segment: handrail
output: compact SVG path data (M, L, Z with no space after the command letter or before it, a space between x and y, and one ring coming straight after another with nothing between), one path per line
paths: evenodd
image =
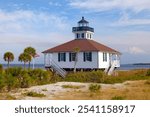
M57 65L55 66L59 68L66 73L66 71L59 66L56 62L52 60L51 63L51 64L54 63L54 65Z
M50 64L51 67L53 67L53 69L63 77L65 77L67 73L64 69L59 66L56 62L52 60Z

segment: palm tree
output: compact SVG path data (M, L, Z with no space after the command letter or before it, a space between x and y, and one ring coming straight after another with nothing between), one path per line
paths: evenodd
M32 59L32 57L33 59L36 54L36 50L32 47L28 47L24 49L24 53L26 53L30 55L31 56L31 60L29 62L29 69L30 67L30 63Z
M32 58L31 57L28 53L24 53L20 54L20 55L18 59L18 61L24 62L24 70L25 68L25 64L30 61L31 61Z
M76 72L76 66L78 59L78 53L80 52L80 48L79 47L75 47L77 48L74 48L75 56L74 68L74 72Z
M3 59L9 63L7 65L9 69L10 63L11 62L14 60L14 56L12 52L6 52L4 55Z

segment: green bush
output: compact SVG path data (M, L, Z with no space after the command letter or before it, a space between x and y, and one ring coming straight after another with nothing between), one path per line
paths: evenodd
M7 90L8 92L15 88L18 88L19 86L19 82L17 78L12 76L13 75L8 74L6 75L5 76L5 83L7 87Z
M10 74L14 77L18 77L22 75L22 73L23 69L20 67L14 67L12 68L7 68L5 71L6 74Z
M50 83L52 77L52 73L51 72L40 69L33 69L35 70L30 70L29 73L30 78L31 77L33 82L37 85L41 85L45 84Z
M150 69L148 69L146 75L146 76L150 76Z
M0 73L1 75L3 71L3 67L1 63L0 65Z
M90 84L89 89L91 92L96 92L100 90L101 86L97 84Z
M46 95L40 93L34 92L30 91L32 92L28 92L24 94L27 96L34 97L45 97Z
M3 78L2 74L0 74L0 93L2 91L5 86L4 77Z
M94 71L90 72L82 72L72 73L68 74L64 80L66 81L73 82L88 82L99 83L103 81L103 72L101 71Z
M136 70L122 71L117 71L118 75L119 76L108 76L106 75L103 81L103 83L109 84L120 83L131 80L133 81L134 80L145 80L150 79L150 77L147 76L146 73L147 75L147 70L142 69L140 70Z
M23 88L27 88L31 86L31 82L30 78L28 74L23 74L21 79L20 80L20 87Z

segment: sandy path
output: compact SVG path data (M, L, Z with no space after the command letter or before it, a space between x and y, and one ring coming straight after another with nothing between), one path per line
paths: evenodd
M37 86L33 86L29 88L23 89L19 89L17 92L10 94L16 97L17 99L30 100L34 100L38 99L36 100L43 99L41 100L48 99L52 99L57 96L61 96L64 93L74 91L87 91L89 86L92 83L85 83L69 82L57 82L59 83L45 85ZM103 90L111 88L119 89L123 89L127 86L125 85L131 82L136 82L134 81L128 81L123 83L109 84L102 84L98 83L101 85L101 89ZM31 97L23 95L23 94L27 92L34 92L46 95L46 97ZM69 88L65 88L61 87L64 85L81 86L79 89Z

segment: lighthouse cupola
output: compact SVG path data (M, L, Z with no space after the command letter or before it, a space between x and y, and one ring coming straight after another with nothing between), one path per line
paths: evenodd
M89 22L84 19L84 17L82 17L82 19L78 22L78 26L77 27L73 27L72 30L72 31L75 35L75 39L92 39L93 37L94 32L94 28L89 27Z

